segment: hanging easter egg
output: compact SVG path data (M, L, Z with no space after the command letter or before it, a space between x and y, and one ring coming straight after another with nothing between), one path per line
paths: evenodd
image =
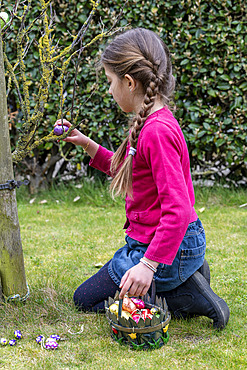
M17 339L21 339L22 338L22 334L20 330L15 330L14 333L15 338Z
M48 338L45 342L44 346L45 346L46 349L57 349L58 345L57 341L56 340L52 338Z
M11 339L10 341L9 339L9 345L11 346L15 346L16 344L16 340L15 339Z
M0 12L0 24L2 29L7 23L9 18L9 17L7 13L5 12Z
M0 338L0 344L3 346L7 345L8 343L7 339L5 338Z
M68 131L69 128L67 126L63 126L63 127L60 125L56 125L54 128L54 134L58 136L62 135L63 133Z

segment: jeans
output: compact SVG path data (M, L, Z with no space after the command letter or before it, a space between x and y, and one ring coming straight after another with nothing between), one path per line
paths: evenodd
M189 278L196 271L202 266L205 257L206 245L205 233L201 222L199 219L191 224L190 223L172 265L168 265L160 263L154 276L156 288L156 292L168 291L177 287ZM108 266L108 272L115 284L119 285L122 277L128 269L139 263L140 260L144 255L147 249L148 245L137 241L126 235L125 242L126 240L126 245L119 249L114 255Z

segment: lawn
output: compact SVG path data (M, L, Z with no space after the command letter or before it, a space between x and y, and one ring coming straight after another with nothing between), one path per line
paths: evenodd
M218 332L212 329L210 320L203 317L180 321L172 319L169 328L170 339L167 345L153 351L134 351L113 341L110 335L109 325L104 315L79 313L73 306L72 295L78 285L97 271L99 267L111 258L115 250L123 245L125 233L122 227L125 220L124 205L123 200L111 201L105 187L84 183L81 189L75 186L65 187L38 194L35 199L19 189L18 194L18 209L25 264L27 282L30 290L30 295L25 304L7 303L0 305L0 337L13 338L13 332L17 329L21 330L23 336L14 347L6 346L0 347L0 369L164 369L247 369L246 342L247 320L246 297L247 206L240 206L247 202L247 190L233 190L221 188L204 189L196 188L196 209L205 229L207 238L207 249L206 256L211 269L211 285L217 294L224 298L230 307L231 315L226 329ZM57 350L44 350L34 339L41 334L47 337L53 334L59 334L62 339Z

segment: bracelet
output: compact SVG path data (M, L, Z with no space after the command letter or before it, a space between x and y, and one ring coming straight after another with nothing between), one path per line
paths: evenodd
M90 141L88 141L85 148L83 148L83 149L85 152L88 148L90 144Z
M151 270L155 273L157 272L157 269L151 264L142 258L140 260L141 264L142 263Z

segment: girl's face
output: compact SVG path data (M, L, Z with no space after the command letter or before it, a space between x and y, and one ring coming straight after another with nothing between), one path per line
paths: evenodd
M110 85L109 90L109 92L113 97L116 102L123 111L127 113L132 112L135 110L135 106L132 92L130 91L132 87L131 86L131 81L127 78L125 77L121 79L113 72L106 66L104 66L106 76L108 81Z

